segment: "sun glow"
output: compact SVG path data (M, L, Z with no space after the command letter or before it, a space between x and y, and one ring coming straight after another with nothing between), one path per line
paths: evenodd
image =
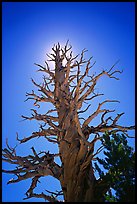
M43 62L47 61L49 65L50 70L54 72L55 70L55 62L53 61L48 61L50 58L46 55L52 54L54 53L52 49L54 45L57 45L59 43L62 49L63 48L64 48L66 44L68 39L62 40L61 40L60 36L58 39L54 39L53 37L52 41L49 41L44 44L42 49L41 58ZM72 49L70 49L74 52L72 53L74 57L75 55L79 53L76 53L76 47L75 42L74 44L71 39L71 42L69 39L68 46L72 45ZM63 66L65 66L67 62L67 61L65 58L62 63Z

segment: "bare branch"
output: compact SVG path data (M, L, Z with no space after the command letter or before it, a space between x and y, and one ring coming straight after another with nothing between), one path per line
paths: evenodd
M29 178L31 178L40 174L37 172L26 172L25 174L21 175L18 174L17 176L19 177L16 179L12 179L7 182L7 184L14 183L16 183L20 181L25 180ZM11 171L12 174L15 172ZM6 171L6 173L7 173L7 172Z
M37 137L42 137L42 136L46 138L48 137L46 136L55 135L56 137L57 133L54 129L49 128L47 129L43 129L41 130L43 131L33 132L31 136L23 138L24 139L19 139L18 134L16 138L20 143L24 143L28 141Z
M32 99L30 100L35 100L34 104L32 105L37 106L38 106L39 109L40 107L40 105L36 103L43 102L49 102L54 104L54 102L52 98L46 98L46 97L42 95L42 97L39 96L35 94L33 90L32 89L32 93L26 93L26 96L30 96L32 97L28 97L25 101L29 100Z
M91 100L96 97L104 95L105 94L97 94L99 93L95 94L91 97L89 98L84 99L86 100Z
M118 125L114 124L116 125L109 125L103 124L105 125L99 125L93 128L94 127L90 128L89 127L89 131L90 135L92 133L99 133L99 132L103 133L107 131L109 131L110 135L112 133L120 132L123 132L125 135L126 131L130 130L134 130L135 128L135 126L126 126L126 127Z
M99 103L98 107L94 113L86 119L84 123L83 122L83 127L87 126L98 114L102 112L106 112L106 109L100 110L102 109L100 109L103 104L109 102L120 102L116 100L106 100L101 103Z
M57 190L57 193L52 191L46 190L48 193L52 193L51 194L56 196L57 197L61 195L63 195L63 194L62 190L58 192Z
M40 88L39 91L42 91L48 98L52 99L53 95L54 97L53 92L47 90L41 86L36 83L33 79L31 79L34 85Z
M94 160L94 157L101 152L104 148L103 144L102 146L100 146L97 150L92 156L92 160Z
M17 146L17 145L13 148L9 146L8 142L8 138L6 138L6 144L9 150L11 150L11 153L15 155L16 155L16 151L15 150Z
M124 113L123 111L121 114L117 114L117 116L113 121L113 125L117 124L116 123L119 119Z
M86 109L81 111L78 111L78 114L86 112L91 105L92 104L88 105Z
M45 194L43 192L40 194L33 193L27 197L22 200L24 200L34 197L39 198L43 198L46 202L46 200L50 202L58 202L57 199L51 196L49 196Z
M93 58L91 57L87 62L86 68L84 73L80 78L80 64L78 61L77 64L78 69L77 74L77 85L74 96L75 101L77 102L79 97L81 93L81 88L80 90L82 83L83 79L87 76L88 76L88 73L90 69L92 66L88 66L90 65L90 60Z
M17 169L11 170L4 170L2 171L6 173L15 174L17 177L17 179L12 179L7 183L15 183L29 178L36 177L45 176L50 175L58 179L59 179L61 171L61 167L57 164L54 161L54 156L56 156L56 154L49 154L49 152L45 153L46 154L41 157L39 157L34 148L33 146L32 149L34 156L30 155L29 155L25 157L17 156L13 154L12 153L12 152L5 148L3 151L3 154L2 154L4 158L2 159L6 158L9 161L11 161L11 163L16 164L19 166L15 168Z
M46 115L52 112L58 111L55 109L49 109L51 110L47 111Z
M114 110L104 110L106 111L102 114L101 119L101 124L98 126L101 126L103 124L107 124L108 119L110 119L110 117L105 120L104 121L104 116L108 113L116 111Z
M22 118L24 118L26 120L35 120L33 119L38 120L39 120L43 121L49 125L49 126L54 127L52 128L58 131L60 131L62 130L58 127L60 126L55 125L52 121L57 122L58 120L58 118L53 116L51 116L44 114L46 115L39 114L35 111L37 110L32 109L35 114L36 115L32 114L32 117L23 116L22 114Z
M96 76L92 77L90 81L86 82L85 86L81 89L81 94L85 89L85 87L86 89L91 81L92 83L92 85L90 85L86 92L79 98L78 104L78 108L81 107L83 102L87 97L88 96L93 92L94 88L96 85L96 84L100 77L103 77L101 76L106 75L110 78L114 78L118 80L119 79L114 76L112 76L116 73L122 73L122 71L116 70L111 73L110 72L114 66L112 66L112 68L108 71L104 71L104 69L101 73Z
M117 64L118 64L120 60L117 60L115 64L114 62L114 64L110 69L108 72L109 74L112 70L116 65Z
M54 78L54 73L50 71L48 63L45 61L46 65L47 65L47 69L44 67L36 63L33 64L36 65L40 67L40 68L42 68L37 71L42 71L47 73L48 74L52 77L53 80Z
M39 178L42 176L35 176L34 178L33 176L32 182L30 187L27 191L26 193L27 197L31 196L33 194L33 190L37 187L37 182L39 182Z

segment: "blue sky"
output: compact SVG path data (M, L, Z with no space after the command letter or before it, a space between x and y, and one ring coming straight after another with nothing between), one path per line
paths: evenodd
M38 126L36 121L30 122L31 121L19 122L22 120L21 115L30 115L30 108L33 108L33 102L23 102L26 98L25 93L35 89L30 79L31 77L40 83L41 75L36 72L37 68L34 63L44 64L46 57L46 53L49 53L53 44L59 42L64 46L65 42L69 39L73 47L74 53L79 54L84 47L88 49L87 57L93 56L93 63L96 59L96 64L93 69L93 72L99 73L103 68L108 69L120 58L120 61L116 68L124 71L118 81L105 77L101 79L98 85L98 89L106 95L102 99L115 99L120 100L120 104L112 104L116 111L116 113L125 112L119 121L121 125L133 125L135 121L135 24L134 20L135 16L135 3L123 2L75 2L14 2L6 3L2 3L2 119L2 144L5 148L5 138L8 138L9 142L13 147L16 143L16 132L18 132L20 137L29 136L33 131L37 131ZM30 180L8 185L5 183L13 176L4 174L3 173L2 188L3 186L2 197L3 202L21 202L24 195L30 185ZM33 144L37 151L45 149L56 152L57 148L40 139L36 139L25 144L17 147L17 151L24 156L31 152L30 148ZM59 182L47 177L41 180L41 186L38 187L39 192L46 190L59 190ZM43 200L31 198L25 202L39 201ZM46 104L41 111L47 111L50 106ZM11 168L11 165L3 163L3 168ZM134 138L129 141L130 145L134 146ZM90 110L95 108L97 99Z

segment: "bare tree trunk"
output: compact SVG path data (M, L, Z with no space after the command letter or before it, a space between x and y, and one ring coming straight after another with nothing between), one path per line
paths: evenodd
M95 200L94 193L94 186L95 178L93 172L93 170L90 164L84 169L81 170L80 165L75 162L75 159L76 155L74 155L74 159L72 159L72 156L69 156L68 159L70 158L70 162L66 163L64 166L64 173L63 178L61 183L64 194L65 201L70 202L91 202Z

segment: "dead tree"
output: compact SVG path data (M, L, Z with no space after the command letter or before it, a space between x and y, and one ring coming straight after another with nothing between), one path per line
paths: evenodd
M120 102L116 100L111 100L107 99L99 103L95 111L81 122L81 115L88 110L91 104L83 111L83 104L93 100L103 94L94 92L96 85L99 79L105 75L110 78L118 80L118 78L114 75L122 72L118 70L114 70L115 63L109 70L103 70L98 74L91 75L90 71L95 63L91 64L92 57L87 60L84 59L84 55L87 50L86 49L82 50L81 55L73 56L72 47L67 42L64 48L61 47L59 43L53 46L52 50L53 52L48 56L50 61L55 63L55 70L50 70L49 62L45 61L45 67L39 64L35 64L39 67L38 71L44 73L43 82L42 84L38 84L32 79L33 84L38 88L40 95L37 95L32 89L32 93L26 93L27 99L25 100L34 100L34 105L39 108L41 103L50 103L55 107L44 114L39 114L37 109L32 109L32 117L22 116L25 120L35 120L44 122L44 124L48 124L48 128L46 130L41 124L39 131L33 132L31 136L20 139L17 134L17 139L20 143L24 143L37 137L42 137L49 141L49 142L58 144L58 154L51 154L48 152L43 152L37 153L33 146L32 149L33 155L24 156L17 156L15 148L11 148L7 142L7 148L3 149L3 160L9 163L17 165L15 170L3 170L3 172L16 175L18 179L12 179L7 183L13 183L21 181L25 179L32 178L32 182L31 185L26 193L26 199L33 197L44 199L51 202L58 202L57 197L63 194L65 202L94 202L102 201L102 195L110 188L106 185L103 185L103 181L97 180L95 177L92 162L96 157L97 154L102 150L102 146L95 151L95 143L100 140L103 133L108 132L111 136L111 133L122 132L128 136L128 130L134 129L134 126L126 127L118 124L118 120L124 113L117 114L116 117L108 116L108 114L115 111L107 108L102 108L105 103ZM58 193L48 192L55 196L46 195L45 193L37 194L34 191L40 178L49 175L50 175L59 180L63 191ZM100 123L94 127L90 125L93 119L96 118L100 113ZM61 157L60 158L62 165L58 165L54 160L55 156ZM63 67L63 61L66 61L65 65ZM92 139L88 138L92 134Z

